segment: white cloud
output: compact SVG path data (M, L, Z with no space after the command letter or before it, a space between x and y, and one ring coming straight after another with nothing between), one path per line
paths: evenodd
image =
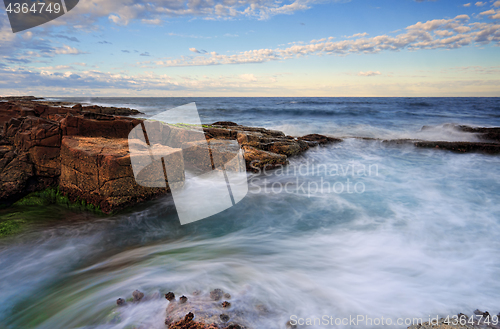
M500 7L500 1L496 1L493 5L495 7Z
M156 19L142 19L141 22L145 24L156 25L160 25L162 22L163 21L159 18L154 18Z
M352 38L363 37L368 35L370 35L366 32L362 33L357 33L351 36L346 37L348 38Z
M357 74L359 76L368 76L366 77L372 76L381 75L381 72L377 71L372 71L362 72L362 71Z
M462 6L466 7L470 7L471 5L471 3L467 3Z
M480 15L492 15L496 13L495 10L491 9L480 13Z
M76 48L71 47L67 45L62 46L64 47L57 48L55 49L55 53L61 55L68 55L66 54L75 55L83 54L85 53Z
M480 1L476 2L475 5L479 7L482 6L486 5L486 2Z
M331 38L314 40L308 43L293 43L288 48L260 49L250 50L229 55L221 55L214 52L194 57L188 57L182 56L175 59L170 58L161 60L139 63L144 67L196 66L255 63L261 63L276 60L283 60L312 55L346 55L360 53L379 53L385 51L399 51L405 49L412 51L423 49L455 49L476 43L481 44L493 43L500 44L500 25L492 23L469 23L469 15L460 15L450 19L440 19L417 23L406 28L406 32L394 36L382 35L369 38L355 39L347 39L334 42Z
M161 24L162 18L169 17L185 16L200 17L207 19L230 19L241 17L264 19L277 15L286 14L291 14L297 11L309 9L312 4L325 2L325 0L214 0L190 0L186 1L174 0L153 0L146 2L139 0L124 0L120 1L98 0L81 1L73 11L72 20L82 17L80 24L90 26L98 17L106 17L115 24L126 25L133 20L140 20L144 23L151 24ZM330 2L343 2L346 0L330 0ZM58 24L62 23L60 18Z
M252 82L257 81L257 78L253 75L255 74L241 74L239 77L244 80Z

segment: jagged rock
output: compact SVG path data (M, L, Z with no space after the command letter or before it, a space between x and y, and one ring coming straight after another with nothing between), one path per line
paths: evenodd
M186 303L188 299L187 297L183 295L183 297L182 295L179 299L179 303L182 304Z
M169 320L168 318L165 322L165 324L167 324L169 329L217 329L218 327L217 325L213 324L209 325L199 322L197 322L193 321L194 317L194 313L190 312L186 314L183 320L174 323L168 322Z
M158 195L168 192L168 184L164 187L148 187L140 186L136 181L131 165L128 139L113 139L90 137L73 137L65 136L62 141L61 156L61 167L60 188L62 192L69 196L71 200L79 198L100 207L103 212L107 213L125 206L146 200ZM171 182L182 182L184 178L184 171L182 159L182 155L174 149L170 149L169 161L178 165L171 165L172 171ZM148 149L142 151L145 157L150 157ZM136 150L136 156L140 156L140 150ZM139 176L137 178L147 179Z
M210 298L215 301L217 301L221 299L224 293L221 289L214 289L214 290L210 292Z
M126 301L122 298L118 298L116 302L116 303L118 306L122 306L126 304Z
M334 143L342 142L342 140L337 138L329 137L317 134L310 134L298 138L298 139L312 144L313 145L324 145Z
M165 298L169 301L171 301L175 300L175 294L172 292L167 292L169 293L165 294Z
M63 132L63 135L73 136L94 137L123 138L127 138L132 129L142 122L140 120L121 117L117 117L105 115L93 115L75 116L68 114L65 118L61 120L61 128Z
M244 157L246 161L247 166L247 170L252 171L257 171L265 168L266 170L289 164L286 156L266 151L260 150L250 146L243 146L244 153Z
M226 322L228 322L230 318L227 314L221 314L220 317L221 321Z
M225 301L222 303L222 307L225 308L229 308L231 305L231 303L227 301Z
M500 144L487 143L467 142L454 142L432 141L420 141L413 143L416 147L441 149L448 150L461 153L470 152L480 152L490 154L500 154Z
M132 294L134 301L134 302L138 302L142 300L144 297L144 293L140 292L139 290L135 290Z

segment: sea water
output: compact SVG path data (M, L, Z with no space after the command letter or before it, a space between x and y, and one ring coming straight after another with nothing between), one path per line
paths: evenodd
M59 222L33 228L14 239L0 244L0 327L17 328L164 328L166 299L154 299L135 306L116 309L116 298L129 298L136 288L149 295L171 291L191 297L195 289L207 293L216 287L230 292L232 306L248 315L248 325L254 328L284 328L289 319L349 318L362 316L373 319L433 318L462 312L470 315L477 308L495 314L499 312L500 278L500 157L473 153L461 154L432 149L419 149L409 145L389 145L379 140L365 140L352 137L395 138L415 138L433 140L476 140L477 136L460 132L449 127L447 123L500 127L500 98L128 98L58 99L59 100L135 108L144 112L143 117L155 115L167 109L195 101L203 122L226 121L281 130L293 136L318 133L345 138L342 143L314 148L291 160L289 167L249 175L249 193L242 202L219 214L188 225L180 226L171 197L167 195L108 217L58 210L51 213ZM309 328L341 328L374 327L363 322L358 324L317 323ZM409 325L391 325L395 328L405 328Z

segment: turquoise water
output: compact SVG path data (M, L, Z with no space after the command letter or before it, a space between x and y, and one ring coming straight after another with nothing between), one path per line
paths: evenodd
M220 288L231 293L233 304L248 315L248 325L254 328L283 328L291 316L311 318L327 315L341 318L360 315L389 318L444 316L462 312L470 315L477 308L495 314L499 312L500 239L500 157L477 154L459 154L431 149L417 149L412 146L389 146L379 142L348 138L340 144L313 149L291 161L288 170L249 175L250 192L242 202L222 213L188 225L180 226L171 198L166 196L111 217L63 212L66 223L35 228L13 241L3 242L0 251L0 290L4 299L0 306L0 324L10 328L164 328L166 299L152 300L135 307L114 308L117 297L128 298L136 288L148 294L172 291L179 295ZM374 99L386 105L372 104L373 110L350 120L348 112L323 116L272 113L286 107L258 115L239 110L242 118L220 111L199 104L200 112L210 120L229 120L259 126L284 127L290 132L327 132L335 136L351 136L359 132L373 136L420 136L452 140L475 138L439 126L448 122L498 126L499 99L467 99L468 104L451 99L420 99L417 105L409 105L406 99ZM131 107L137 100L121 99L106 101ZM237 108L245 108L237 100L211 99L211 102L232 103ZM438 126L428 134L420 131L422 125ZM402 105L415 107L415 114L405 113ZM140 105L151 114L159 107ZM370 105L361 103L359 113ZM253 99L244 99L244 104L251 103Z

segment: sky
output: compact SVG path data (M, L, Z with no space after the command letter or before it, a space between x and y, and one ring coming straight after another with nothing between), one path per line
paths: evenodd
M194 96L265 96L390 97L479 96L500 96L500 0L469 2L458 0L151 0L80 0L79 4L65 15L45 24L22 32L12 33L5 9L0 10L0 95L75 96L189 97Z

